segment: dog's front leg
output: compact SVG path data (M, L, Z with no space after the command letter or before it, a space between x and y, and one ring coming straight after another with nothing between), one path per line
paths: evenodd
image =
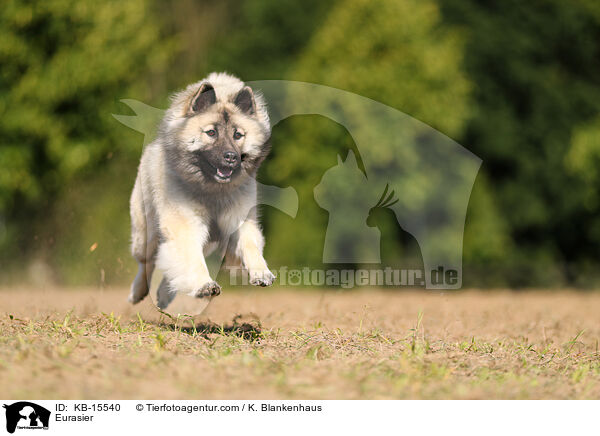
M203 248L209 238L209 229L207 223L191 211L179 210L166 212L160 219L160 226L164 241L160 245L158 250L156 266L163 271L169 283L171 292L181 292L196 297L209 297L219 295L221 291L220 286L211 279L203 253Z
M275 276L269 269L263 256L264 238L258 224L252 219L247 219L240 227L237 231L237 239L235 242L235 254L242 262L243 266L247 269L249 274L250 284L258 286L269 286L273 283Z

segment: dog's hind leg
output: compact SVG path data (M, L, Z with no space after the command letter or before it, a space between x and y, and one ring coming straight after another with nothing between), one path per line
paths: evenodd
M157 248L157 232L154 225L150 208L145 204L139 175L136 180L130 203L132 234L132 240L131 249L133 257L138 261L138 272L132 284L128 301L135 304L141 301L149 292L151 277L155 267L155 256Z
M128 299L129 303L135 304L139 302L144 299L149 292L150 286L150 282L152 274L154 270L154 262L138 262L138 272L131 286L131 290Z
M157 290L157 307L162 310L166 309L176 296L177 292L171 292L166 278L163 278Z

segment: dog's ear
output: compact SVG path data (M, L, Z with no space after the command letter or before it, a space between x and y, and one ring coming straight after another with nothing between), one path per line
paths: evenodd
M188 114L196 114L204 111L216 102L216 95L213 86L209 83L203 83L192 99L190 105L188 109Z
M253 92L251 88L246 85L237 95L235 98L234 103L244 113L249 115L253 115L256 111L256 105Z

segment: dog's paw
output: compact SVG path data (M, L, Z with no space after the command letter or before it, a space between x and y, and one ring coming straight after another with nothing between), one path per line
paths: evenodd
M276 278L276 276L268 270L264 270L266 271L261 271L251 272L249 281L251 285L264 287L271 286Z
M131 304L136 304L143 300L144 297L140 297L134 294L135 293L130 293L127 299L127 301Z
M221 287L216 281L211 281L206 283L200 288L191 293L191 296L198 298L203 298L216 296L220 295L221 291Z
M134 305L140 302L145 298L148 293L148 291L146 290L142 290L136 289L132 287L131 291L127 299L129 303L134 304Z
M140 270L136 276L130 288L130 293L128 297L128 302L132 304L136 304L142 301L146 296L149 292L149 288L148 281L146 275L145 270Z

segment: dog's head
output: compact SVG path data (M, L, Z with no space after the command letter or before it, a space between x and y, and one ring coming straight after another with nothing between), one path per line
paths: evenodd
M222 74L212 75L175 96L174 103L167 113L161 129L168 139L166 144L169 162L180 177L186 181L202 185L203 189L233 187L238 186L248 177L255 177L257 169L268 153L270 130L266 108L261 96L254 93L252 89L233 77Z

